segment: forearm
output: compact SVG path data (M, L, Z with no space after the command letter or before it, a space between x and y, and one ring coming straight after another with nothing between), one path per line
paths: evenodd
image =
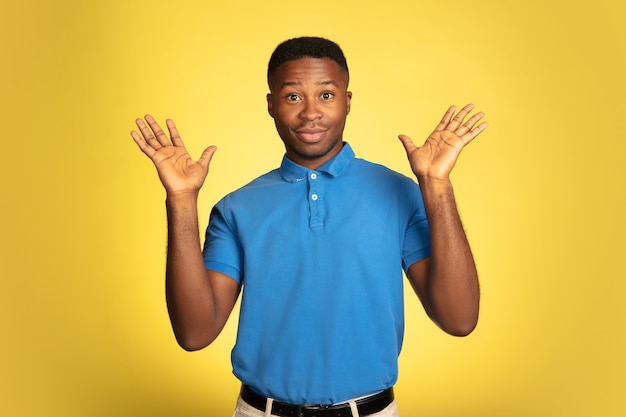
M468 335L476 326L479 308L479 286L476 268L469 244L458 213L452 185L449 181L432 180L419 182L423 197L430 229L431 243L431 256L428 286L424 294L431 317L447 332L457 335Z
M168 311L173 329L179 344L187 350L197 350L207 345L220 333L216 328L217 317L216 301L210 283L201 253L197 209L197 193L190 193L176 196L168 196L167 203L168 225L168 245L166 279L166 291Z

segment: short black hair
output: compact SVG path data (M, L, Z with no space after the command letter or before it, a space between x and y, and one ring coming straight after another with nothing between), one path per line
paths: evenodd
M269 61L267 74L268 82L270 78L276 71L280 65L287 62L309 57L310 58L328 58L334 61L349 74L347 62L342 50L336 43L327 39L319 37L300 37L287 40L278 45L272 54Z

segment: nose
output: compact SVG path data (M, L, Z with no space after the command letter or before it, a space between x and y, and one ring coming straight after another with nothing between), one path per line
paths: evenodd
M319 108L317 104L314 100L305 100L302 107L300 112L299 117L304 120L311 121L318 119L322 117L322 113Z

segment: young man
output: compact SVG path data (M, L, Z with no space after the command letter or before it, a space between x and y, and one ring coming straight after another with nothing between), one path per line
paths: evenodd
M268 110L287 151L279 167L223 198L212 210L203 251L199 239L197 198L216 147L207 148L196 163L189 156L172 120L166 120L169 138L150 115L136 121L139 131L130 133L140 148L154 163L167 193L169 242L166 281L168 310L178 343L187 350L198 350L210 344L222 329L243 287L237 342L232 353L233 373L244 383L234 416L398 416L392 390L397 378L397 361L403 338L402 268L431 319L447 333L459 336L469 335L478 321L479 287L475 265L455 204L449 175L462 148L487 127L480 112L464 121L474 106L467 105L456 114L452 106L422 147L416 147L408 136L399 136L419 184L384 167L356 158L349 144L343 141L343 130L353 94L348 91L349 73L344 55L338 45L325 39L307 37L288 40L277 47L268 64Z

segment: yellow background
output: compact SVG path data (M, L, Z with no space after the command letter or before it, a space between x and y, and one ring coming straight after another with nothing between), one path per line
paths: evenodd
M448 105L473 102L486 113L490 128L465 150L453 176L461 213L479 266L483 296L481 320L475 333L463 340L446 336L428 321L413 294L407 293L407 329L397 393L402 416L454 417L625 416L626 326L624 255L625 218L625 8L616 0L573 2L557 0L503 1L315 1L43 1L5 1L2 8L0 116L2 120L0 290L0 414L8 416L230 416L239 384L230 373L229 354L234 338L235 316L215 344L198 353L186 353L174 343L164 305L163 278L166 235L163 192L152 166L129 138L134 119L150 111L159 121L173 117L194 156L211 143L219 147L201 198L201 221L203 229L211 206L224 194L277 165L284 151L265 108L266 61L277 43L295 35L322 35L341 43L350 64L354 96L345 136L359 155L410 174L397 133L405 133L422 142Z

